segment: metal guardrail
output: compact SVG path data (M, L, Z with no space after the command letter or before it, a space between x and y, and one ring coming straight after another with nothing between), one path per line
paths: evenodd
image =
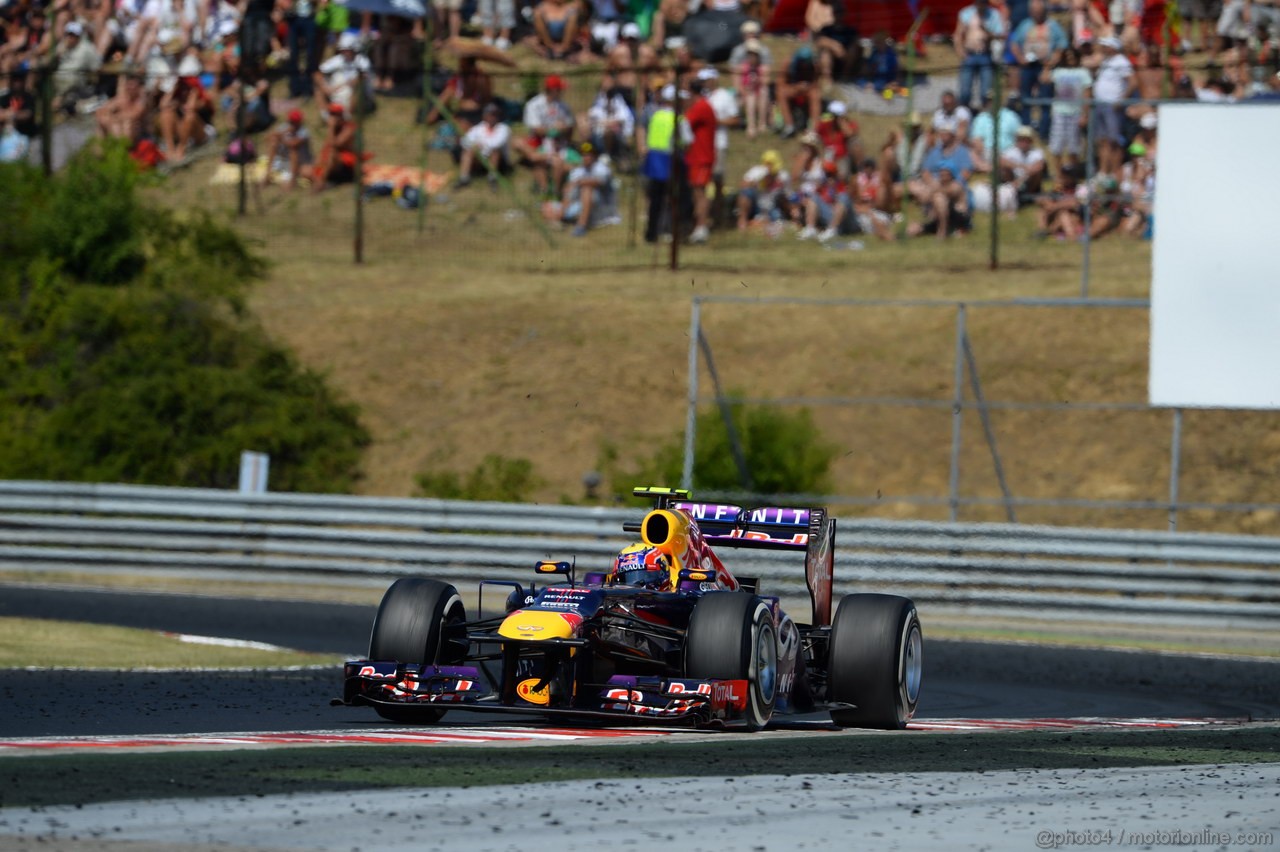
M622 523L637 519L640 510L278 493L247 495L227 491L142 486L0 481L0 570L50 571L147 570L269 572L386 576L421 574L468 582L485 577L528 580L536 559L576 557L583 570L603 569L625 541ZM1113 620L1158 620L1280 627L1280 539L1240 535L857 519L840 519L837 528L836 592L885 591L909 595L922 605L955 606ZM793 596L804 594L801 561L771 552L745 550L732 553L731 565L739 575L760 577L762 591Z

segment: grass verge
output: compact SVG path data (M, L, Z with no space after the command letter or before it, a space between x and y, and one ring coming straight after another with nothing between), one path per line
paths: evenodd
M678 738L631 747L606 746L471 748L306 748L253 751L150 754L71 755L0 758L0 806L76 805L109 800L260 795L406 787L461 787L554 781L689 776L697 777L803 773L977 771L1164 766L1225 763L1270 763L1280 761L1280 727L1217 730L1044 733L834 735L773 739L727 734L710 742L680 743Z
M10 668L31 666L122 669L137 668L209 668L272 667L314 665L338 665L340 660L333 656L293 651L191 644L155 631L50 620L21 618L0 618L0 667Z

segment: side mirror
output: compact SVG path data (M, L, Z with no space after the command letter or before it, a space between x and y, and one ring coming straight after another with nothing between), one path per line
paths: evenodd
M567 561L553 561L546 560L538 562L535 566L535 572L540 575L554 575L556 574L568 576L571 585L573 582L573 564Z

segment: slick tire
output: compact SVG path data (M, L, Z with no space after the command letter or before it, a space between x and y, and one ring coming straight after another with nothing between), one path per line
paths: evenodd
M885 729L903 729L916 711L921 686L923 640L918 614L912 601L903 597L875 594L855 594L842 597L832 622L828 663L829 701L854 705L850 708L831 709L831 719L839 726Z
M743 680L748 682L747 704L744 719L749 730L759 730L768 725L774 708L777 685L777 638L772 615L767 604L755 595L738 592L714 592L706 595L698 602L691 617L685 650L685 671L687 678Z
M368 660L424 664L452 664L460 662L466 646L450 636L451 628L465 622L465 610L455 587L437 580L421 578L402 578L393 583L384 595L372 628ZM392 707L376 706L376 711L384 718L396 722L430 723L438 721L444 714L443 710L426 707Z

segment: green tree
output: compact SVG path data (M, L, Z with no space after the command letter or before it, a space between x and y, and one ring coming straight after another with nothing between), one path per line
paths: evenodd
M523 458L508 458L498 454L488 454L474 469L464 476L454 471L427 470L414 477L417 487L415 496L465 500L515 502L524 502L530 499L530 494L545 483L535 472L532 462Z
M728 400L731 416L751 478L751 491L758 494L809 493L820 494L828 491L830 469L839 449L824 438L807 409L789 410L776 406L752 406L741 402L741 397L735 395ZM698 412L693 477L695 490L744 491L728 432L718 407ZM635 472L619 472L617 448L606 446L601 456L601 468L610 474L610 481L621 485L615 492L629 494L632 486L650 484L675 486L680 483L683 464L684 437L680 435L664 445Z
M121 146L107 145L77 158L53 179L21 166L0 167L0 313L0 477L230 487L237 481L240 451L250 449L271 454L273 490L348 491L357 479L360 451L369 442L354 406L338 400L321 378L272 342L245 314L244 293L266 266L234 231L205 213L181 215L150 207L138 197L138 172Z

